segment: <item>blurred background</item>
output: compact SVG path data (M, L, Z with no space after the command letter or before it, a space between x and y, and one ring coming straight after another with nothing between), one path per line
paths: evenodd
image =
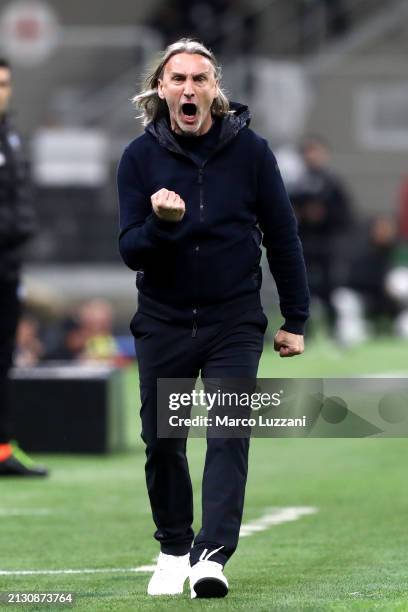
M230 98L249 105L253 117L251 127L268 139L276 155L299 222L313 299L312 318L307 330L308 352L290 366L278 361L268 346L261 375L315 376L404 370L403 357L408 337L408 75L406 59L408 48L408 6L406 0L153 0L149 2L122 0L112 3L53 0L1 0L0 5L0 53L12 61L14 81L13 120L24 136L30 159L39 229L27 252L23 289L25 311L19 326L15 380L34 376L32 369L70 362L79 367L100 364L123 373L125 403L134 414L130 419L136 432L135 409L138 400L136 367L129 323L137 304L134 274L121 263L117 250L118 222L115 169L124 146L143 130L129 99L138 91L156 53L181 36L196 36L214 51L223 67L225 88ZM269 339L280 322L276 292L270 273L264 263L263 303L270 320ZM18 401L26 404L27 390Z

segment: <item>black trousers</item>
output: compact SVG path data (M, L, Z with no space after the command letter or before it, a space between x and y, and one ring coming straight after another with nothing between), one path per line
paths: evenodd
M9 389L8 374L12 363L12 359L15 343L15 337L20 311L20 301L18 297L18 281L0 281L0 443L5 443L9 442L12 435L12 423L10 405L8 397Z
M131 323L139 366L141 403L142 438L146 445L146 481L154 522L157 528L154 536L160 543L162 553L181 555L190 552L190 564L196 563L204 549L212 550L223 547L210 558L224 565L237 547L242 516L248 467L249 438L207 438L207 447L202 486L202 526L195 538L192 528L193 516L193 498L186 451L186 439L157 438L157 378L197 378L201 372L202 378L256 378L259 361L263 348L263 340L268 321L262 309L256 309L219 323L199 327L194 338L191 328L172 325L137 312Z

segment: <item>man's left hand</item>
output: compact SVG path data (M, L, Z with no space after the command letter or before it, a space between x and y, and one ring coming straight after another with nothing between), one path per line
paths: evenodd
M274 350L278 352L281 357L289 357L301 354L304 352L304 339L303 335L299 335L288 332L281 329L276 333L274 340Z

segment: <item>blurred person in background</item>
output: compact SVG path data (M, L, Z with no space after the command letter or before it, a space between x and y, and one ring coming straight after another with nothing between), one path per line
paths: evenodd
M400 187L397 222L398 246L398 253L397 257L401 265L408 267L408 176L405 176Z
M300 150L306 169L306 173L304 179L314 192L319 194L324 201L325 206L327 210L327 220L333 229L339 232L348 230L352 226L353 216L351 197L344 182L330 166L330 150L328 145L321 136L314 135L309 135L303 141L301 145Z
M52 337L44 357L44 361L54 361L69 362L73 365L88 365L95 362L99 362L114 366L120 367L129 363L129 358L123 354L113 330L114 320L114 312L111 304L106 299L98 298L89 300L81 304L72 312L63 318Z
M389 328L396 319L401 309L396 299L391 296L387 286L388 276L393 267L397 240L395 221L381 214L371 219L366 226L359 231L360 236L349 262L349 266L345 286L334 290L332 298L337 314L335 338L344 346L349 346L363 341L372 333L384 331L389 333Z
M23 155L20 137L9 121L9 106L12 93L12 74L10 64L4 59L0 59L0 476L47 476L47 469L34 464L12 439L12 418L9 397L9 386L8 375L11 368L17 327L20 311L19 285L23 246L33 234L35 229L35 218L29 192L28 167Z
M76 314L65 317L58 327L56 337L49 348L44 357L44 361L53 361L70 362L81 361L85 355L87 338L86 333L81 322Z
M408 176L405 176L400 187L397 217L397 225L396 229L397 237L397 244L394 261L395 265L389 274L387 280L387 290L390 296L394 299L401 309L395 324L396 333L403 338L408 338Z
M336 312L332 305L331 296L334 289L341 284L347 267L344 256L345 239L354 228L354 217L350 196L343 182L329 166L330 155L328 146L319 136L307 136L300 147L304 166L304 172L292 187L290 194L296 213L299 225L299 234L301 238L307 267L310 291L313 298L322 304L328 329L332 333L334 329Z
M400 192L399 208L398 217L398 232L400 240L407 244L408 244L408 177L405 177L401 185Z
M120 215L119 249L126 265L137 272L138 309L131 323L138 357L141 400L142 438L146 445L146 480L160 551L157 567L148 585L148 595L182 594L184 581L190 575L191 597L222 597L228 593L228 583L222 569L237 547L242 516L248 464L249 438L208 438L203 480L202 527L194 539L192 489L186 454L186 439L159 438L157 434L157 378L208 378L256 379L267 322L260 299L262 241L264 245L271 273L276 281L284 323L274 337L274 349L284 358L304 352L303 331L308 314L309 298L305 267L294 214L274 156L266 141L249 128L251 116L247 106L229 101L221 89L221 71L213 54L203 44L184 38L166 49L146 83L146 88L133 100L143 111L145 132L126 147L118 168Z
M80 356L81 360L86 361L101 361L114 363L118 356L118 347L114 336L113 327L113 309L111 304L106 300L100 298L90 300L81 305L78 311L78 317L85 342L84 349Z
M24 315L20 320L18 325L16 339L16 346L14 362L16 367L35 367L41 360L44 353L44 347L39 335L39 323L35 317L30 315Z
M386 289L387 293L397 306L399 313L395 321L395 331L398 336L407 339L408 337L408 176L405 176L400 186L396 223L396 243L394 261L393 267L388 274L386 280Z

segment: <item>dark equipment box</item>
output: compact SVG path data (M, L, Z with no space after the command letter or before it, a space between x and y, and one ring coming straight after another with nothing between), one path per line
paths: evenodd
M15 437L26 452L78 453L103 454L121 450L125 447L123 403L122 398L121 370L103 365L87 366L56 365L31 368L13 369L11 376L11 398Z

